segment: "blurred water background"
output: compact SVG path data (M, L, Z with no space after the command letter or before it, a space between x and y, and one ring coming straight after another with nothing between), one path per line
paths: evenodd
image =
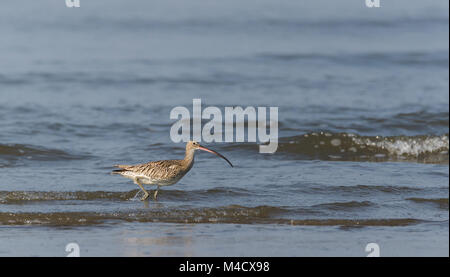
M0 7L0 256L64 256L66 243L78 242L83 256L364 256L366 243L375 242L380 245L382 256L448 256L449 250L449 137L449 1L381 1L381 8L366 8L364 0L332 1L240 1L172 0L156 1L82 0L80 8L67 8L63 0L17 1L3 2ZM163 159L182 158L185 146L170 141L170 110L176 106L192 107L192 98L201 98L204 106L274 106L279 108L279 148L275 154L260 154L255 143L221 143L208 145L228 157L237 166L231 169L222 161L207 153L199 153L193 170L177 184L160 191L158 202L140 202L137 186L125 179L109 175L113 163L131 164Z

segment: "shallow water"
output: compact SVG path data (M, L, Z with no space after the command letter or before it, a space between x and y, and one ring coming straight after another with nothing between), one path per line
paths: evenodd
M377 242L383 256L448 256L449 218L449 108L448 2L398 1L375 10L353 1L338 4L332 1L297 2L287 1L249 3L196 1L126 1L83 1L80 10L68 9L49 0L24 4L19 1L3 4L0 10L0 128L0 256L64 256L66 243L78 242L83 256L172 256L177 255L198 256L245 255L270 256L365 256L366 243ZM153 160L182 158L185 145L172 143L168 134L174 121L168 117L174 106L192 107L192 98L201 98L204 106L275 106L279 108L279 145L276 154L260 154L256 143L220 143L208 145L232 160L235 169L208 153L198 153L195 166L178 184L161 189L158 201L141 202L139 189L130 180L108 174L115 163L134 164Z

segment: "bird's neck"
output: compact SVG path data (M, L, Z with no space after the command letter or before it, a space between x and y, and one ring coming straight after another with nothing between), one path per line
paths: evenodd
M191 149L187 149L185 154L185 158L184 158L183 162L187 167L191 167L194 161L194 158L195 150Z

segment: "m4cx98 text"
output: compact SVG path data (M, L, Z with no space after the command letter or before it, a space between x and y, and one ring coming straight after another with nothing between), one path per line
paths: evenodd
M224 262L223 272L224 271L237 271L248 272L252 271L259 272L264 271L266 272L270 270L270 266L269 262Z

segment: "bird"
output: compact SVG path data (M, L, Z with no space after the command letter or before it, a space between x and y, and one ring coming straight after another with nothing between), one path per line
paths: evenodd
M186 144L186 150L184 160L166 160L154 161L142 164L132 165L113 165L119 170L113 170L111 174L117 174L132 180L137 184L144 193L144 196L140 199L143 201L147 199L150 195L144 187L143 185L156 185L157 187L154 193L154 199L157 199L158 192L161 186L168 186L176 183L193 167L194 163L195 150L202 150L216 155L222 158L233 168L233 165L226 157L215 151L200 145L197 141L188 141Z

